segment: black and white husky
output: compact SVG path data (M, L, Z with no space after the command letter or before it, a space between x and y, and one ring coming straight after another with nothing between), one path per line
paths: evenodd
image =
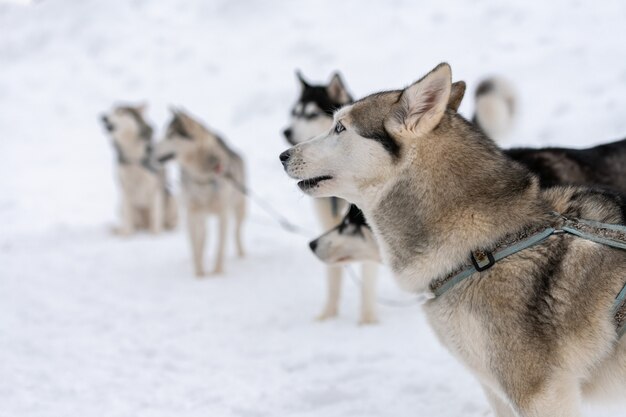
M292 146L301 143L329 129L333 122L333 112L342 106L353 101L341 77L338 73L333 74L330 81L327 85L311 85L304 78L301 73L297 71L297 77L300 90L300 95L291 112L290 124L283 132L285 138ZM377 322L376 305L375 301L377 266L372 263L363 263L362 268L362 291L360 324L368 324ZM338 316L341 287L342 269L338 266L328 266L327 271L327 293L326 302L322 311L318 316L317 320L324 320ZM345 200L331 197L314 199L314 206L323 230L327 230L339 223L347 207Z

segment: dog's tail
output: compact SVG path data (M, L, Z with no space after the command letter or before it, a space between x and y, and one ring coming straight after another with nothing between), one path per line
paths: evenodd
M482 81L478 86L475 93L475 112L473 118L473 123L481 129L488 136L496 141L500 141L506 137L512 129L516 115L517 100L514 91L509 82L499 77L491 77Z

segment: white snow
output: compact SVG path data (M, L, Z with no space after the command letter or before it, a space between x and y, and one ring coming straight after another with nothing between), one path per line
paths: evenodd
M248 1L45 0L28 4L0 3L0 345L0 417L71 416L328 416L492 416L476 381L437 343L418 307L380 307L381 325L357 327L358 290L346 281L340 319L320 324L311 320L321 307L325 288L323 267L308 251L305 238L285 233L254 204L245 234L249 255L243 262L230 255L225 278L193 279L186 238L182 230L157 237L142 235L123 240L107 231L116 220L117 197L113 174L113 153L96 117L117 101L149 101L151 119L159 129L168 121L168 105L183 105L220 131L247 157L252 188L293 220L313 231L316 227L310 203L284 174L276 156L287 147L280 134L297 91L293 70L300 67L311 80L326 81L332 70L340 68L354 96L407 85L444 59L452 64L454 78L467 80L471 89L460 111L471 116L473 88L481 77L497 73L511 79L520 94L522 113L509 144L585 146L620 138L626 133L626 3L617 0L589 3L573 0L501 2L497 0L417 2L394 0L374 5L359 1L270 2ZM399 291L386 271L380 281L381 296L405 301L408 296ZM626 416L624 404L587 409L585 416Z

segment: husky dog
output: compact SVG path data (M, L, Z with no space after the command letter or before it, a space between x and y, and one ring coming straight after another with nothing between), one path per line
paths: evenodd
M490 77L479 83L475 93L475 113L473 117L473 123L480 127L486 135L498 142L504 139L509 133L513 125L516 114L516 95L510 83L500 77Z
M301 73L297 72L297 77L301 90L299 99L292 109L290 126L283 131L286 140L293 145L303 142L329 129L333 122L333 112L342 106L353 101L339 73L334 73L328 85L310 85L304 78ZM362 264L362 277L361 324L368 324L377 322L375 298L377 268L375 264ZM325 306L316 319L324 320L338 316L340 293L341 289L342 269L338 266L329 266L327 270L327 294ZM328 198L318 198L314 200L314 206L323 230L327 230L340 222L342 214L348 205L345 201L334 197Z
M153 160L152 143L153 128L144 120L145 105L133 107L129 106L116 106L110 113L101 115L102 123L111 136L114 148L117 154L117 171L121 192L121 225L114 230L121 235L129 235L138 229L148 229L154 233L158 233L164 229L171 229L175 227L177 220L177 208L175 200L166 187L166 174L162 167Z
M369 227L361 210L356 205L352 204L340 224L325 233L309 243L310 248L317 257L324 262L330 264L339 264L355 262L381 262L379 249L370 227Z
M371 225L386 263L390 265L399 284L409 291L433 294L436 283L467 263L470 254L481 248L491 248L507 236L526 233L533 227L552 225L562 202L579 202L578 214L590 220L611 223L623 220L623 211L603 195L584 197L571 188L541 190L538 178L522 165L511 161L482 131L446 107L451 93L451 68L443 63L406 89L373 94L336 112L332 129L281 154L280 159L288 175L299 180L299 188L312 197L338 196L360 206ZM626 375L626 338L618 339L612 307L626 280L626 252L567 234L555 234L476 273L424 304L425 312L440 341L479 378L497 417L580 417L580 399L614 390L624 395Z
M503 150L505 155L522 164L538 176L541 188L564 184L600 187L608 192L614 191L626 196L626 139L584 149L558 148L515 148ZM313 251L323 262L331 264L340 263L339 259L349 259L353 261L380 261L379 249L375 240L370 238L370 229L360 209L353 205L340 224L324 234L310 244ZM453 83L448 109L452 111L457 110L463 97L465 89L464 81Z
M156 152L161 162L175 157L180 167L183 195L187 211L187 224L192 249L195 275L200 277L205 274L203 256L206 238L206 220L209 215L218 216L218 240L214 273L219 275L224 269L224 260L229 216L234 214L235 224L235 238L238 255L243 258L242 226L246 214L245 183L244 163L241 157L227 146L223 140L185 112L173 110L173 117L167 127L165 138L158 143Z

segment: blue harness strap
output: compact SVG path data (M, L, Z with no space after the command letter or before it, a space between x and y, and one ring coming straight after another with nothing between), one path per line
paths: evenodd
M626 284L616 298L614 305L613 314L616 320L618 336L621 338L626 332Z
M509 256L532 246L544 240L556 232L554 228L549 227L531 236L492 254L492 258L488 258L490 262L486 264L482 263L482 260L473 253L470 256L472 264L443 282L437 286L430 286L436 298L443 294L456 285L476 272L480 272L490 268L496 262ZM490 252L481 251L482 252L488 254Z
M494 246L493 252L482 250L477 250L470 253L470 260L446 276L431 281L430 288L435 297L439 297L459 283L476 273L484 271L492 267L496 262L539 243L545 240L552 235L566 233L604 245L620 249L626 250L626 226L581 219L569 219L559 215L563 221L559 227L540 227L531 232L515 236L508 236ZM618 337L621 338L626 332L626 283L615 299L612 310L616 322Z

